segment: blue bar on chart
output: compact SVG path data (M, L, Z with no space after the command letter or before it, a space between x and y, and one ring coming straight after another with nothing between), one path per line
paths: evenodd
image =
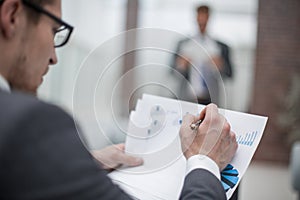
M251 146L252 146L255 140L258 133L257 131L253 131L252 133L247 133L243 135L239 135L237 138L237 143L242 145Z

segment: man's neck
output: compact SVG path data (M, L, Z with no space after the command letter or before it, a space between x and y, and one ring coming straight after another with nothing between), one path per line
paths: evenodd
M203 33L199 31L197 35L194 37L197 39L201 41L202 41L206 40L208 36L207 36L206 32Z
M199 31L199 35L206 36L207 34L207 32L205 31L201 32L203 31Z

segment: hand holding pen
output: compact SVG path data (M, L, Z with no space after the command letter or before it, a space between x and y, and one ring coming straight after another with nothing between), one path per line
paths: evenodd
M200 125L202 121L201 119L191 124L190 127L192 130L196 130Z
M217 105L211 104L204 108L201 112L199 116L189 115L184 116L180 132L181 145L184 156L188 159L193 156L198 155L203 155L207 156L216 162L220 170L223 170L226 166L232 159L237 149L237 145L235 135L231 130L231 128L229 124L223 115L219 114Z

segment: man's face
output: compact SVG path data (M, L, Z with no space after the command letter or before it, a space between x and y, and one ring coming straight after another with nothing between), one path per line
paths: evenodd
M39 86L43 80L43 76L48 72L49 65L57 63L57 59L54 47L54 37L55 31L60 25L56 23L53 19L41 13L40 14L40 20L36 23L29 21L32 19L28 18L27 22L27 26L25 26L23 37L20 41L21 44L19 54L16 59L15 63L10 74L9 81L13 89L21 90L27 92L31 93L36 94L37 90ZM61 0L55 0L53 4L48 4L43 7L46 10L50 12L58 17L61 17ZM34 9L30 11L35 12Z
M199 28L201 33L205 33L206 31L207 23L209 18L209 14L205 12L199 12L197 16L197 20Z

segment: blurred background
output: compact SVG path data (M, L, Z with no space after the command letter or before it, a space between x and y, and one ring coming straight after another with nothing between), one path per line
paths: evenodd
M137 98L144 92L165 96L170 96L172 90L176 90L178 85L170 73L168 67L156 67L149 71L141 70L134 70L130 77L129 81L119 83L120 79L127 72L131 71L136 66L142 66L151 63L158 63L162 66L170 65L172 54L159 51L150 51L125 54L107 67L109 61L132 46L152 38L148 31L140 31L124 36L124 31L136 28L155 28L155 34L162 30L162 35L152 36L167 49L174 50L179 39L197 34L198 29L196 21L196 6L205 3L211 7L211 12L208 30L209 35L227 44L230 48L230 56L233 68L233 77L223 80L226 93L226 108L233 110L268 116L269 120L261 143L245 176L241 182L239 193L239 199L245 200L256 199L299 199L298 195L293 186L294 177L292 170L299 172L300 168L291 167L291 150L300 138L300 87L300 0L294 0L281 1L277 0L245 0L241 1L227 0L204 1L196 0L92 0L63 0L63 19L75 27L70 43L66 47L57 50L59 63L52 67L39 91L40 98L60 106L78 119L90 149L97 149L109 144L124 141L125 136L114 125L113 120L118 119L118 123L125 126L129 111L134 107L135 102L127 97L128 88L133 87L142 80L162 81L170 90L164 90L159 87L143 87L129 94ZM90 101L85 98L92 98L98 102L92 106L98 112L90 113ZM82 72L91 66L90 71ZM90 96L96 91L98 95ZM103 74L103 80L99 80Z

